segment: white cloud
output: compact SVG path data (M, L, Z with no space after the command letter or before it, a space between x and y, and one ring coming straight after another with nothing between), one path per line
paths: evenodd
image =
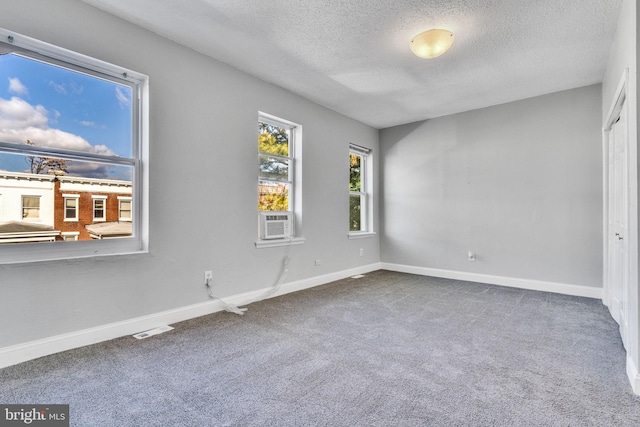
M51 82L50 80L49 85L51 85L57 93L62 94L67 94L67 91L64 85L63 84L59 84L52 81Z
M129 97L122 90L119 86L116 86L115 91L116 98L118 101L121 108L123 108L130 105L131 101Z
M19 97L13 97L9 100L0 97L0 140L11 142L23 143L29 140L38 145L94 153L111 155L114 153L107 147L102 145L93 146L86 140L80 136L58 129L50 128L49 113L42 105L33 106ZM58 115L54 112L54 118Z
M52 86L57 93L65 95L68 95L69 93L78 94L82 93L84 89L83 86L76 84L78 83L72 82L67 84L63 83L57 83L51 80L48 85Z
M71 82L68 86L69 86L72 92L76 94L80 94L82 93L84 89L83 86L80 85L75 82Z
M106 129L106 126L104 125L100 125L92 121L80 121L79 123L81 126L88 127L96 129Z
M113 175L111 172L111 166L102 164L75 161L71 161L66 163L69 175L94 178L98 178L113 179Z
M19 78L9 78L9 91L16 94L21 95L25 95L29 92L28 91L27 87L23 85Z
M47 111L43 106L39 105L35 107L18 97L13 97L9 100L0 97L0 131L3 135L13 130L17 131L21 129L32 128L42 128L47 127L48 118Z

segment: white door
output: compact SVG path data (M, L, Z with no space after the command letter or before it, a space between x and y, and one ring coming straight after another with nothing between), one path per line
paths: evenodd
M628 325L627 313L629 252L628 248L628 147L626 109L623 103L618 120L612 125L609 134L609 161L608 236L608 282L609 308L613 317L619 325L622 339L626 348Z

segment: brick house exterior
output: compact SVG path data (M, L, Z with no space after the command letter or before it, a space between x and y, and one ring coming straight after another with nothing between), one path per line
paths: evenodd
M130 181L72 177L59 174L37 174L0 171L0 243L45 242L68 240L85 240L130 237L132 233L132 185ZM28 204L25 199L30 199Z
M54 228L61 231L61 240L90 240L94 238L102 238L91 232L87 227L96 224L104 224L103 228L118 228L118 224L124 223L129 226L129 236L131 225L131 206L132 186L130 181L126 181L58 176L54 186ZM125 237L121 230L119 237Z

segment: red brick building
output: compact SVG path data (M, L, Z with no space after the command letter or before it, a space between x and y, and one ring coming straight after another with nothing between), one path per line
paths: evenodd
M132 186L130 181L82 178L65 176L58 176L54 186L54 228L60 231L60 240L84 240L129 237L132 233Z

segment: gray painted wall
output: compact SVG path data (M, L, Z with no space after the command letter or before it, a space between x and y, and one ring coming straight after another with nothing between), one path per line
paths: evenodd
M348 146L350 142L378 150L378 131L176 44L76 0L3 0L0 13L1 27L150 75L150 254L127 257L110 257L17 265L0 265L0 323L11 327L0 328L0 348L202 302L209 300L203 282L203 270L213 270L216 291L221 297L269 287L277 278L284 255L292 256L288 281L295 281L379 262L379 238L348 240ZM259 110L303 125L303 199L304 245L281 248L256 249L257 225L257 172L256 121ZM314 259L322 259L322 266L314 267Z
M382 130L380 134L383 206L381 229L381 262L594 287L602 287L602 199L601 86L595 85L511 103ZM467 262L467 251L477 252L477 262Z
M637 131L639 110L637 106L638 101L637 66L639 44L637 40L639 36L637 26L639 11L635 0L624 0L622 6L615 38L612 44L609 59L603 81L603 95L602 116L605 121L613 103L623 74L628 70L628 79L627 106L628 110L629 154L629 234L628 238L630 265L628 293L628 308L629 340L627 344L628 366L633 365L636 372L627 371L629 375L635 375L640 364L640 323L639 310L640 304L638 260L639 245L638 208L639 193ZM640 394L640 378L631 378L635 391Z

